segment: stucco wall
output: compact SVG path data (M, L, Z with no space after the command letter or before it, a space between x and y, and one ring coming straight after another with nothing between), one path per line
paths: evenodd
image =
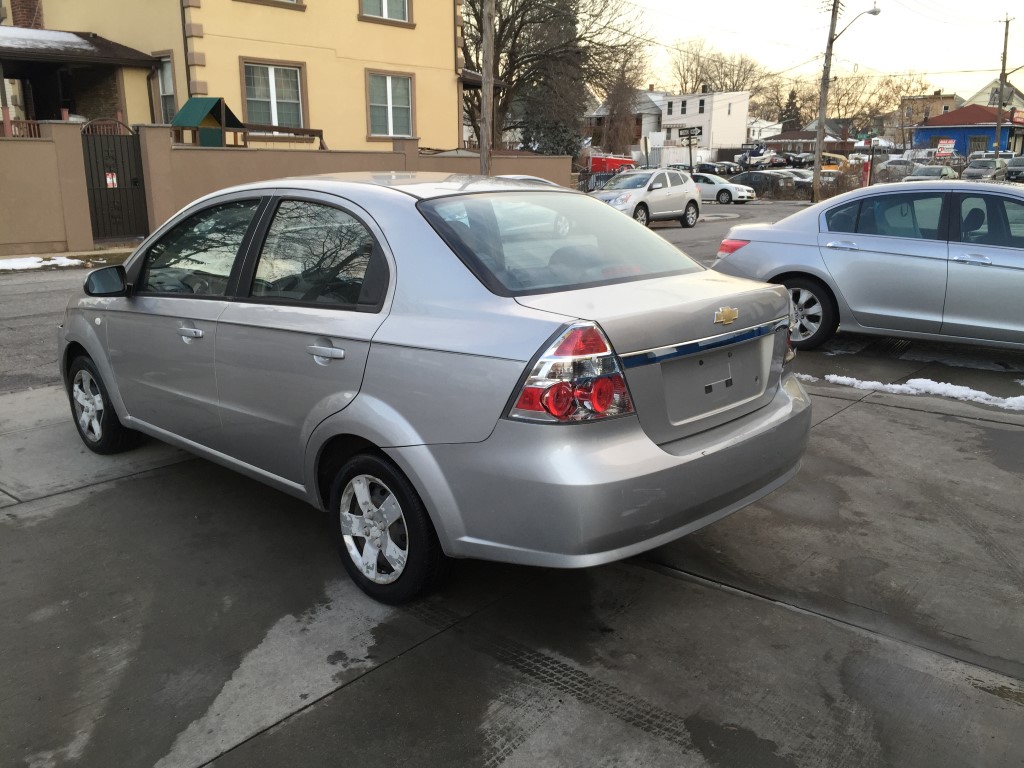
M88 203L80 127L69 123L41 123L42 139L0 139L0 167L3 171L3 182L0 186L0 255L10 255L88 250L94 246Z
M66 235L63 220L56 151L53 141L28 139L0 139L0 166L3 170L4 182L0 187L0 255L56 252L66 250Z
M283 177L348 171L389 170L406 171L409 165L406 154L392 150L390 144L378 152L304 151L261 149L229 149L172 146L169 130L165 127L139 126L150 228L154 229L183 206L202 195L237 184Z

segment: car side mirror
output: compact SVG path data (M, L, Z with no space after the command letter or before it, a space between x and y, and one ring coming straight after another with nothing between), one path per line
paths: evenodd
M649 188L651 191L663 188L664 186L665 185L659 182L657 182L652 184Z
M89 273L84 284L84 292L89 296L104 297L129 296L129 290L124 265L113 265L95 270Z

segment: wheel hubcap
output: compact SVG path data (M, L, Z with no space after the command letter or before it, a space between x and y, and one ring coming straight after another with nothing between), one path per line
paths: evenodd
M392 491L379 479L369 475L358 475L350 480L342 495L339 510L342 532L346 548L352 560L366 578L377 584L393 583L404 571L408 555L408 536L405 519L397 499Z
M83 436L90 442L98 442L103 438L102 419L104 408L103 399L95 379L86 370L79 370L73 381L72 394L77 423Z
M821 328L823 317L823 309L818 297L806 289L795 288L790 290L794 310L795 320L791 333L791 338L797 341L803 341L814 335Z
M697 217L697 211L692 205L687 208L686 215L687 221L691 226L696 223Z
M643 208L639 208L635 211L634 216L635 220L642 224L646 224L647 220L647 216L646 212Z

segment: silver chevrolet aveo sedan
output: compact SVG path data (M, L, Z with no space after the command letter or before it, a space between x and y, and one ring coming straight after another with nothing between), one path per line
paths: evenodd
M809 431L810 400L787 368L790 307L785 288L716 274L606 205L579 193L522 182L466 176L365 173L281 180L232 188L197 200L156 230L123 265L94 271L67 309L59 334L59 358L76 426L87 447L100 454L125 450L143 433L211 459L328 511L342 560L354 581L369 595L389 603L410 600L435 586L449 557L488 559L528 565L573 568L608 563L666 543L732 513L780 486L797 471Z

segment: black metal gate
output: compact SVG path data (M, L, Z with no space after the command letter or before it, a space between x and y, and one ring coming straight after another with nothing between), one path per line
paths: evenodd
M84 125L82 135L87 186L94 239L129 238L144 236L149 232L139 137L126 126L115 120L96 120Z

